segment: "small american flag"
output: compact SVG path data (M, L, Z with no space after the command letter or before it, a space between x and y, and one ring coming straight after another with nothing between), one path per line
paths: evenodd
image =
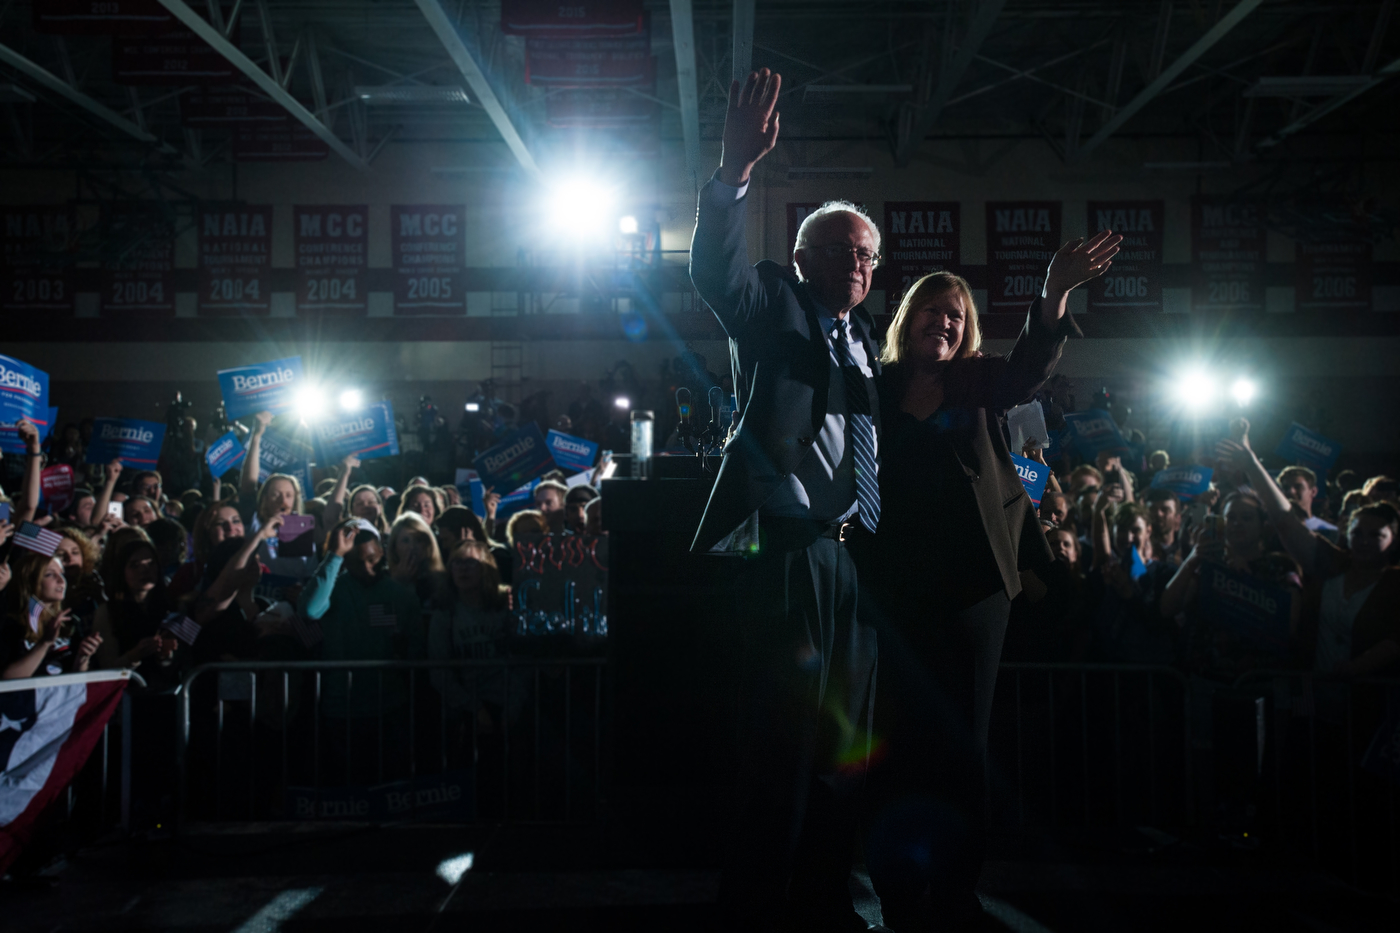
M389 626L393 627L397 627L397 619L395 614L382 604L371 604L369 607L369 623L371 627Z
M48 530L30 522L23 522L14 536L14 545L51 557L63 540L63 536L55 532Z
M28 618L31 631L37 633L40 628L40 619L44 609L44 605L38 598L31 596L29 601L28 610Z
M201 627L191 619L179 613L171 613L162 621L160 628L171 633L178 639L188 645L193 645L201 631Z

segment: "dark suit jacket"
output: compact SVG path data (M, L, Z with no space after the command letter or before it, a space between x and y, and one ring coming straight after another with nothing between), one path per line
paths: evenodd
M746 521L776 491L811 448L827 413L831 364L827 342L818 325L817 305L792 270L768 260L749 265L745 228L747 196L722 206L714 203L711 180L700 191L697 223L692 243L690 272L695 287L728 334L737 406L742 415L736 435L726 447L717 479L692 545L692 551L707 552ZM861 305L852 310L848 319L861 340L873 373L879 373L878 351L871 337L873 321ZM879 431L878 411L874 416Z
M1013 350L1006 356L979 356L951 361L944 375L944 401L939 411L959 410L968 414L966 427L948 432L962 475L928 475L927 481L958 496L972 497L976 509L952 509L953 514L980 515L980 524L972 527L951 527L942 516L926 516L928 533L964 542L984 535L1009 599L1020 593L1019 571L1054 560L1034 509L1010 458L1000 421L1003 411L1028 400L1053 371L1068 335L1081 333L1068 312L1052 332L1041 321L1039 300L1035 299ZM903 389L897 365L891 365L878 380L885 423L892 425L899 412ZM878 554L904 552L905 561L914 557L905 549L914 543L892 542L893 547L879 547ZM882 512L887 512L898 495L896 490L887 495L882 481Z

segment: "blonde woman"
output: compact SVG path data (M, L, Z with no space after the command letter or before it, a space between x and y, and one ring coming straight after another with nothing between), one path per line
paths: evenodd
M877 716L890 722L888 757L872 772L882 809L875 822L871 877L891 928L915 928L929 903L940 920L960 923L981 913L973 888L983 861L986 781L985 749L993 690L1012 599L1021 591L1019 570L1054 559L1009 453L1000 423L1001 412L1027 400L1051 374L1068 336L1080 332L1066 309L1069 290L1107 270L1121 237L1107 232L1067 244L1052 259L1042 295L1032 303L1016 345L1006 357L983 354L976 306L967 281L947 271L926 276L911 285L892 321L881 358L880 524L872 539L858 542L861 581L876 593L875 605L861 612L878 631L880 670ZM940 870L918 863L910 852L948 850L956 850ZM955 831L941 815L952 814Z
M408 512L400 515L391 527L386 548L389 573L392 579L414 590L421 603L426 607L432 603L434 596L443 589L445 568L435 536L426 521L418 513Z

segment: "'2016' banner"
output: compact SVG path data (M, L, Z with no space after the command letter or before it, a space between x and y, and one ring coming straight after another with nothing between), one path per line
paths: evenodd
M1025 313L1032 300L1041 294L1050 261L1061 244L1062 204L1057 201L1027 201L1023 202L987 202L986 221L988 276L987 311L992 312Z
M391 205L392 249L395 276L394 281L395 315L435 314L465 314L464 272L465 252L465 208L460 205Z
M199 213L199 309L201 314L244 314L262 316L270 315L270 263L272 207L241 205L226 207L205 207Z
M1087 205L1087 228L1091 236L1108 228L1124 237L1111 269L1105 274L1086 283L1089 312L1119 312L1123 311L1160 312L1162 308L1162 263L1164 202L1160 200L1145 201L1090 201Z

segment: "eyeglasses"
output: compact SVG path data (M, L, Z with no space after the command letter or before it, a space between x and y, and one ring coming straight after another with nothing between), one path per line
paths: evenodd
M817 247L828 259L835 260L854 254L860 266L865 267L870 267L880 260L880 254L863 248L850 246L845 244L830 244Z

